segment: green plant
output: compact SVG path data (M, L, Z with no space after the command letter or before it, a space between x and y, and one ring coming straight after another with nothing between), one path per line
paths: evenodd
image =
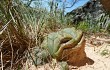
M81 22L76 26L78 30L79 29L80 29L85 32L89 31L89 24L86 22Z
M110 50L106 49L104 49L101 53L102 56L105 56L110 54Z
M82 21L84 22L80 22L78 25L74 26L78 29L80 29L84 32L94 32L92 33L100 32L100 26L97 25L99 24L91 24L85 21Z

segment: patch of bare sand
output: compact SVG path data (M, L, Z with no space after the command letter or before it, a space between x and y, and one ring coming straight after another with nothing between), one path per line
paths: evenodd
M97 48L95 46L95 50L94 52L94 47L90 47L86 46L85 49L85 53L86 51L87 57L88 57L94 61L94 64L92 65L88 65L88 64L79 68L78 70L110 70L110 56L109 58L110 54L105 56L102 56L101 54L104 49L106 49L110 50L110 45L105 43Z

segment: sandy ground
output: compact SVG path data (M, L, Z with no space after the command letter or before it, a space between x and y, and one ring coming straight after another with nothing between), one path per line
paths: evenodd
M85 66L80 67L78 70L110 70L110 57L109 56L110 56L110 54L109 55L103 56L101 54L103 50L106 48L107 49L108 48L110 50L110 45L107 44L103 44L103 45L97 48L96 47L94 52L94 47L85 47L85 51L87 55L91 59L95 62L92 65L85 65ZM103 47L103 48L102 48ZM109 48L108 47L109 47Z
M79 67L69 66L69 70L110 70L110 44L108 43L103 42L102 44L98 45L95 46L90 44L90 43L87 42L86 44L85 51L87 55L87 57L91 59L94 63L91 65L85 64L87 65ZM37 67L37 68L33 65L30 66L26 68L26 67L22 70L28 70L26 69L31 70L61 70L61 68L59 64L53 65L52 67L52 64L47 63L47 64L40 66ZM101 54L103 50L109 50L104 52L107 52L109 54L103 55L105 56L101 55Z

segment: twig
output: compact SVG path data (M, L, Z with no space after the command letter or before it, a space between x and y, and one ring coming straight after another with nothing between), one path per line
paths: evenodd
M37 68L37 66L32 56L31 55L31 54L28 48L27 49L27 50L29 54L29 55L31 58L36 68ZM29 46L30 48L30 44L29 42Z
M8 31L9 40L12 52L12 56L11 63L11 67L12 69L13 61L13 50L12 41L8 30L7 33Z
M2 70L3 70L3 63L2 54L2 50L1 53L1 60Z
M1 60L2 68L1 66L2 70L3 70L3 64L2 53L1 48L3 44L7 38L4 38L6 39L2 41L0 45L0 49L1 55Z
M0 34L4 33L3 32L3 30L4 32L10 22L13 20L11 19L10 21L6 23L7 24L3 26L0 30Z
M74 0L73 4L69 7L65 7L67 8L70 8L74 6L78 0Z

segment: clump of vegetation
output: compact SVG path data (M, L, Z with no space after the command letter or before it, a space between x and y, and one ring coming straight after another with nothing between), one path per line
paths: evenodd
M30 47L34 46L35 44L35 40L29 37L27 33L26 28L25 29L26 25L24 23L20 13L18 12L19 8L19 6L13 5L13 2L15 2L11 0L7 1L9 0L4 1L2 0L0 3L0 19L1 17L0 27L1 31L0 29L0 39L1 45L0 43L1 50L1 54L0 59L1 57L1 62L0 67L1 65L2 69L4 69L8 67L10 67L11 70L14 66L18 66L20 65L22 60L23 60L25 59L20 57L23 57L25 55L25 51Z
M77 29L80 29L84 32L94 32L92 33L100 32L100 27L97 25L91 24L85 21L81 22L77 25L76 26Z
M110 51L108 49L104 49L101 53L102 56L110 55Z

